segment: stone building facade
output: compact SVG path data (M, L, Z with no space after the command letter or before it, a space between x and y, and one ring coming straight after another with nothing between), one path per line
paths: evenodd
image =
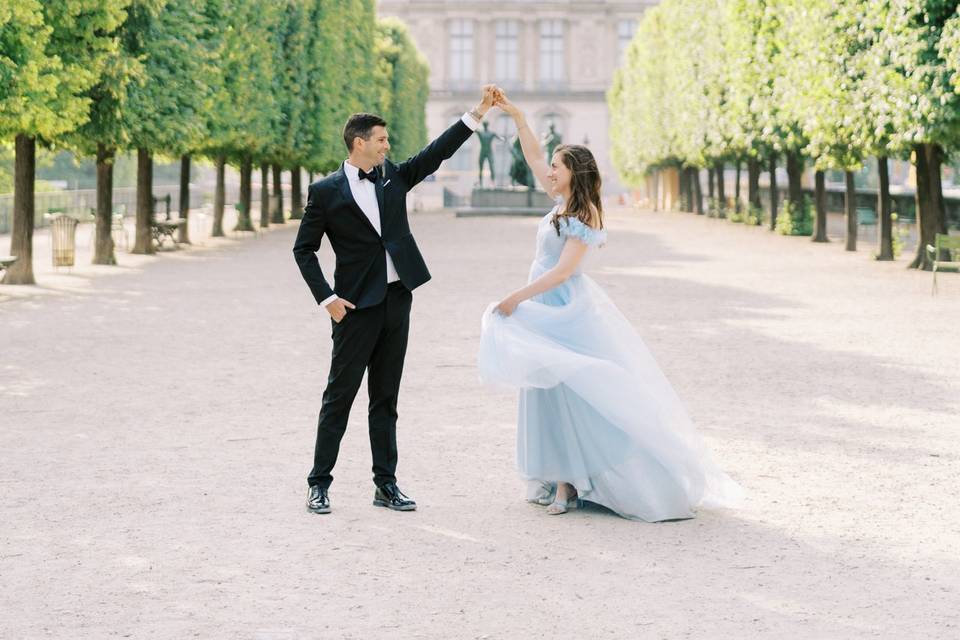
M644 12L657 3L653 0L569 0L538 2L523 0L477 2L473 0L378 0L378 15L398 17L407 24L414 40L431 67L427 122L429 136L435 136L477 102L481 85L490 81L503 87L514 102L523 109L538 136L544 136L552 122L566 143L587 144L596 156L605 181L605 194L615 194L622 190L609 157L609 121L606 97L614 72ZM477 181L479 140L474 136L438 173L436 181L459 195L467 194ZM508 141L494 143L496 184L509 184L510 144L516 131L510 117L494 109L487 117L491 128Z

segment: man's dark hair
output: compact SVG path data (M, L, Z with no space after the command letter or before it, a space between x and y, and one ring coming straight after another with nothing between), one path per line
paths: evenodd
M379 116L367 113L356 113L349 117L343 129L343 137L349 153L352 152L354 138L359 137L365 140L369 140L372 134L372 129L376 126L386 126L387 124L385 120Z

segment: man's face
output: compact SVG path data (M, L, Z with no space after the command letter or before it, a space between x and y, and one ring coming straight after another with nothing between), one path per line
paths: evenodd
M361 159L375 166L383 163L386 155L390 148L388 130L383 126L378 125L373 127L369 140L364 140L358 137L355 142L355 146L360 155Z

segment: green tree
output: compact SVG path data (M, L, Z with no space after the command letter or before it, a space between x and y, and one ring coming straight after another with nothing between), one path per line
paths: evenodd
M647 12L625 54L624 64L616 71L608 97L611 114L611 155L621 180L628 185L639 186L647 176L668 161L675 147L670 138L673 128L669 126L670 113L666 108L668 66L651 63L660 53L669 49L662 27L664 20L662 4Z
M310 155L300 142L307 122L306 114L307 96L310 79L307 55L309 43L309 31L304 27L307 23L310 8L306 0L287 0L280 23L279 61L278 68L278 87L279 111L281 116L276 154L278 162L291 172L291 218L298 219L302 217L303 204L300 177L301 167ZM282 204L279 215L279 221L283 221ZM278 204L282 203L282 192Z
M412 40L405 25L394 17L378 21L377 55L380 63L379 70L382 76L378 81L383 89L379 107L380 115L387 121L390 132L391 155L399 159L407 158L418 152L426 142L427 132L425 116L426 102L429 95L429 67Z
M129 83L125 113L129 124L131 145L137 149L138 163L136 236L132 253L154 253L151 231L153 209L152 180L152 157L157 152L178 156L202 145L206 135L207 87L202 83L205 53L202 40L204 15L199 0L135 0L131 6L123 37L126 49L143 60L144 70L140 81Z
M872 28L881 33L871 48L871 54L877 59L885 62L882 78L889 118L890 146L896 149L906 148L911 150L916 170L917 184L916 195L919 236L916 255L910 266L914 268L932 269L932 265L925 251L926 244L933 243L936 233L947 233L946 216L941 179L941 168L947 151L958 147L960 131L960 95L956 92L954 83L957 52L954 23L957 19L957 2L942 0L877 0L871 5Z
M87 93L96 82L106 60L118 45L112 34L123 20L123 3L103 0L63 0L39 2L32 0L1 0L0 5L0 116L0 139L15 138L15 200L11 251L20 258L18 262L4 273L4 284L33 284L35 280L32 267L32 240L34 224L34 189L37 140L54 141L85 123L88 119L91 100Z
M141 62L120 44L118 34L122 30L130 0L120 0L116 3L125 12L112 34L118 43L105 55L103 67L97 82L87 93L90 100L89 120L64 140L64 144L80 155L94 155L96 163L96 225L93 263L109 265L116 264L111 228L112 224L112 199L114 163L118 149L126 148L129 143L129 127L124 117L128 84L141 76L143 68Z
M727 3L727 58L729 66L728 111L733 144L746 152L748 158L759 163L749 165L751 192L761 165L766 164L770 175L770 229L776 228L779 195L776 183L776 169L778 157L783 154L788 158L787 169L791 180L789 192L792 197L797 197L802 164L797 152L804 146L795 122L783 112L782 94L785 88L782 81L782 67L787 61L783 38L784 33L781 3L771 0L733 0ZM747 196L754 206L759 202L759 194L751 193Z
M237 229L252 230L250 184L254 156L258 156L271 144L276 121L277 99L274 87L274 43L273 30L277 21L278 5L267 0L208 0L205 17L209 23L221 25L220 37L215 41L213 57L217 62L210 76L214 107L206 113L208 135L203 150L204 154L213 158L217 169L217 179L212 236L224 236L223 219L225 200L224 168L228 162L239 166L242 186Z

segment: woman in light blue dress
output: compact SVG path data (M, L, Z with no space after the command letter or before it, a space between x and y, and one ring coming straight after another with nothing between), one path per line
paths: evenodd
M526 159L538 181L560 202L538 224L535 255L527 285L490 307L483 316L478 364L483 381L520 390L517 442L518 468L528 483L528 500L547 506L547 514L561 514L587 500L602 505L627 518L651 522L694 517L696 507L735 507L742 501L742 489L716 466L676 394L631 324L593 280L582 273L583 258L606 241L600 196L601 179L592 153L581 145L561 145L548 164L522 113L501 93L496 104L514 118Z

